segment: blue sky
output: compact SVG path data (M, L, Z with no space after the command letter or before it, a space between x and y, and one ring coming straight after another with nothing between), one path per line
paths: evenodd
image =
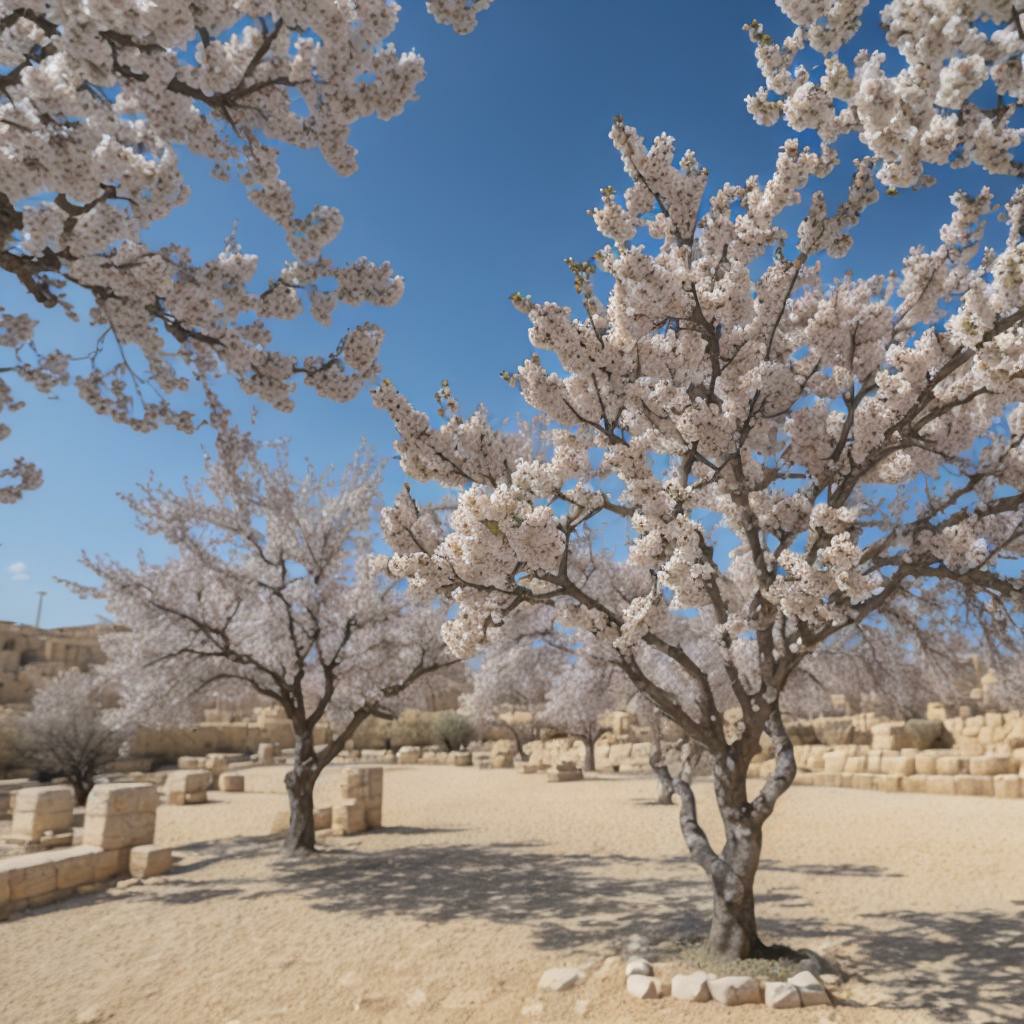
M406 280L405 298L393 310L339 307L330 330L307 318L275 326L279 347L298 353L326 351L350 325L372 318L387 330L381 360L385 373L420 406L430 410L437 383L447 377L465 411L483 401L498 418L521 411L517 396L498 377L529 353L525 320L507 302L512 290L569 303L575 296L563 258L589 256L601 242L584 210L598 203L601 185L623 186L622 166L606 135L617 112L649 138L664 130L711 168L711 186L769 173L786 128L760 129L747 117L742 98L760 83L743 24L753 10L778 35L784 26L773 5L730 2L702 4L663 0L498 0L471 36L458 37L426 16L421 0L410 0L403 10L395 43L424 54L428 72L418 100L393 122L362 122L353 133L361 168L353 178L338 178L315 153L288 153L282 162L303 213L317 201L339 206L346 226L327 252L337 261L389 258ZM206 433L184 436L167 430L143 436L94 415L71 392L53 401L19 388L29 405L9 419L13 435L0 446L0 463L19 453L43 465L45 485L14 506L0 506L0 619L33 622L38 590L47 590L42 624L53 626L94 622L101 605L78 599L54 581L54 577L88 578L76 561L83 550L129 560L140 547L157 558L162 550L135 529L130 512L116 497L152 472L168 483L199 474ZM261 407L255 430L261 437L291 437L293 455L323 466L345 464L364 436L383 455L389 454L394 431L366 395L340 406L300 388L295 412L286 416ZM279 230L247 204L239 188L213 181L200 161L190 161L191 204L159 227L159 237L188 244L197 260L215 254L236 220L242 248L259 253L268 271L287 256ZM855 271L887 269L912 242L930 243L949 208L942 176L937 188L884 199L869 211L850 260ZM41 319L40 337L66 349L87 348L90 330L34 309L9 278L0 283L3 305ZM237 413L246 418L252 402L226 387L224 393ZM392 459L385 482L386 499L401 486L401 473ZM845 186L848 174L840 170L832 186Z

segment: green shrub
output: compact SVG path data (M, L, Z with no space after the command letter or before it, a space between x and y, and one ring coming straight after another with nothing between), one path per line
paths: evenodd
M474 731L471 722L465 717L454 711L444 711L437 715L434 722L434 737L433 742L444 746L449 750L457 750L466 745L473 739Z

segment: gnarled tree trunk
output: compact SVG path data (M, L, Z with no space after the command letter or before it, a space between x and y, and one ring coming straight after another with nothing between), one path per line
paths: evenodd
M595 755L596 740L585 736L583 740L585 752L584 757L584 770L588 771L592 771L596 770L596 753Z
M285 850L290 854L310 853L315 851L315 838L313 793L315 784L321 770L313 747L312 734L300 734L296 729L293 766L285 778L290 810L289 825L285 840Z
M776 769L753 800L748 799L746 774L758 743L740 739L713 753L713 786L726 837L722 851L715 851L699 823L686 758L680 776L673 778L664 762L654 767L663 786L670 786L680 800L680 827L689 852L711 881L713 896L712 917L708 940L709 951L729 959L739 959L779 955L780 948L766 946L759 937L755 909L754 884L762 850L763 827L777 800L792 782L796 769L791 743L776 709L764 726L775 747Z

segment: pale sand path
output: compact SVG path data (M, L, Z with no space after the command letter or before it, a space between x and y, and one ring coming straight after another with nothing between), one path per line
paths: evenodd
M277 841L259 837L285 803L279 787L283 769L250 769L246 794L212 794L208 805L159 809L157 842L177 845L184 855L173 873L155 884L75 899L0 924L0 1019L6 1024L72 1024L81 1011L96 1007L108 1024L334 1024L347 1021L442 1022L576 1021L616 1024L677 1020L739 1024L766 1020L767 1009L634 1001L624 994L621 967L568 993L538 996L534 987L544 968L560 965L598 965L638 934L648 943L702 930L708 902L702 875L683 855L675 811L652 803L653 783L645 776L598 776L581 783L554 785L509 771L424 766L386 769L383 831L333 841L322 855L298 864L277 859ZM760 883L763 936L831 953L856 977L841 990L854 1005L793 1012L803 1024L1020 1024L1024 1014L1024 802L800 787L788 793L770 822ZM711 835L716 833L706 785L699 794ZM668 978L675 967L662 953L659 974ZM323 782L322 799L334 784L333 771Z

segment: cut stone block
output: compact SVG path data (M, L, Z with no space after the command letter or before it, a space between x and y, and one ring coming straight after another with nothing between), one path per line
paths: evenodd
M218 779L218 789L225 792L244 792L245 782L245 777L241 773L233 772L223 772Z
M61 890L74 889L81 885L93 884L96 880L97 861L102 851L95 847L87 846L78 846L52 852L48 854L54 864L56 872L56 889Z
M128 813L155 812L159 802L159 795L155 786L149 783L112 783L97 785L92 789L86 803L86 814L120 815Z
M191 756L180 756L177 761L177 767L182 770L189 770L204 769L205 759L201 757Z
M129 847L111 850L100 850L96 855L94 867L96 882L101 882L128 873L130 854Z
M762 995L760 985L756 978L745 976L727 976L708 981L708 986L711 996L715 1001L728 1006L762 1003Z
M773 1009L781 1009L798 1008L802 1006L800 990L791 984L782 982L766 982L764 993L764 1002L767 1007Z
M628 993L636 998L645 999L655 999L661 996L660 984L656 978L650 976L634 974L627 977L626 982L626 989Z
M831 1000L822 982L810 971L802 971L788 979L787 983L795 987L799 990L802 1006L831 1005Z
M939 775L949 775L953 776L961 773L963 766L963 758L955 755L940 756L936 758L935 769L935 773Z
M275 762L274 744L270 743L260 743L257 747L255 758L256 763L260 765L273 765Z
M30 841L38 839L46 832L63 832L71 830L75 801L73 788L65 785L27 787L18 790L15 797L11 829L12 838Z
M449 758L449 764L456 766L470 766L472 763L472 755L467 751L455 751L450 753Z
M708 985L714 976L702 971L689 974L681 974L673 976L671 984L671 994L675 998L691 1002L705 1002L712 999Z
M994 796L1002 798L1019 798L1022 793L1022 782L1024 782L1019 775L1007 774L998 775L993 778Z
M324 807L314 808L314 830L322 830L332 828L333 809L330 805Z
M1011 764L1010 758L990 755L984 755L970 758L969 767L969 774L977 776L991 776L1009 773Z
M897 775L878 775L873 777L874 783L873 787L876 791L893 793L901 791L906 780L904 777Z
M53 893L57 886L56 866L53 853L34 853L0 859L0 877L6 878L10 903L24 901Z
M87 845L94 845L106 850L124 848L151 843L155 832L155 812L140 812L118 815L109 815L91 814L87 808L83 831L83 842Z
M955 795L955 775L939 774L941 775L923 776L927 781L927 785L926 792L930 795Z
M165 787L168 794L176 792L189 793L205 793L210 787L212 780L211 773L205 770L198 770L194 771L180 771L168 773Z
M366 830L366 823L364 805L356 799L348 798L339 801L333 806L331 826L333 833L341 835L350 835L360 833Z
M881 768L882 772L888 775L901 776L907 776L912 775L916 772L915 763L915 757L909 756L892 756L882 758Z
M994 796L994 786L992 776L958 775L954 777L954 791L956 795L983 796Z
M147 878L167 873L172 868L172 849L164 847L160 847L150 844L133 847L130 852L129 863L129 872L132 878Z

